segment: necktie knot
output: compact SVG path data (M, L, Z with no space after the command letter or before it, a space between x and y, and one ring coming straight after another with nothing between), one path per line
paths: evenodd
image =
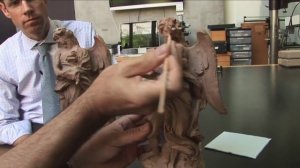
M44 43L40 44L36 46L38 51L40 55L40 56L44 56L48 55L48 54L50 48L50 44L48 43Z

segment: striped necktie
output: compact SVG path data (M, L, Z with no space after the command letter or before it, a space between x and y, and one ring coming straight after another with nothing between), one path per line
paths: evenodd
M58 94L54 91L56 79L53 68L52 61L50 54L48 52L50 48L51 44L43 43L37 46L37 48L40 56L39 63L41 68L42 74L41 93L42 99L43 119L44 123L46 123L56 116L60 111L60 107L59 98Z

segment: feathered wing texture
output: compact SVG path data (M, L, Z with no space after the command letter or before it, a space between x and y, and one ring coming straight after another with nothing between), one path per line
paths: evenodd
M95 36L94 38L95 42L93 47L88 49L89 54L92 60L92 71L96 73L97 74L99 74L106 68L110 65L112 64L111 59L111 55L106 44L103 39L99 36Z
M216 54L211 40L208 34L201 32L197 33L198 42L191 47L187 47L185 52L188 54L188 65L190 70L196 77L196 92L200 92L195 94L200 96L202 91L201 87L203 87L205 97L207 101L214 109L223 114L227 113L226 109L221 98L217 76L217 72L216 70L217 66L216 59Z

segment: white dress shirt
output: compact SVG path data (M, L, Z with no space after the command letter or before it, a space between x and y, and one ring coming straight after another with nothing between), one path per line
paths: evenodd
M24 135L32 133L31 128L31 122L39 123L43 123L41 95L41 77L39 63L39 55L37 49L34 47L38 42L28 38L25 34L20 31L1 44L0 49L0 144L12 144L15 140ZM64 27L74 32L75 37L76 36L81 47L86 48L93 47L95 31L92 27L91 23L78 21L64 21L50 20L51 26L45 42L53 42L52 36L55 28Z

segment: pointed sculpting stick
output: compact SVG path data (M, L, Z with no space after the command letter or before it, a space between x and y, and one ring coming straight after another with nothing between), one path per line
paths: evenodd
M162 73L163 82L162 89L161 87L160 94L158 108L158 113L162 114L163 112L164 114L165 109L166 95L168 75L169 64L168 61L169 60L168 57L166 57L163 64L163 75ZM170 47L171 43L171 37L169 34L167 42L168 47Z

